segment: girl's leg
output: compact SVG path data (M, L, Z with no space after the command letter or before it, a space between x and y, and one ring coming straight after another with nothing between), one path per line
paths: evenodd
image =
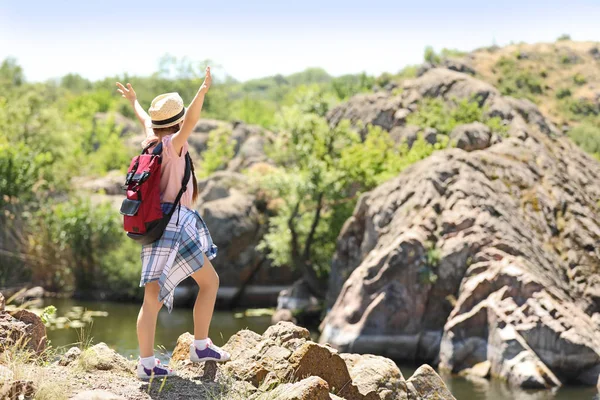
M154 356L154 341L158 314L162 306L162 303L158 301L159 290L160 290L158 282L154 281L145 285L144 300L138 316L137 325L137 333L140 350L140 357L145 358Z
M190 276L197 282L199 289L198 295L193 309L194 329L194 336L196 340L203 340L208 338L209 329L214 309L217 293L219 286L219 278L211 263L204 254L204 264L202 268Z

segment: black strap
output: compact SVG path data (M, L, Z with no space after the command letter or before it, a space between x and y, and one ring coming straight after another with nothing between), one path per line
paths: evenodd
M173 206L169 213L169 219L173 214L178 205L180 206L180 200L183 194L187 189L187 184L190 178L191 174L192 163L191 158L188 151L185 155L186 167L182 182L182 186L173 204ZM178 220L177 223L178 226Z
M153 149L152 154L155 155L161 155L162 153L162 142L159 142L157 145L155 140L149 144L142 150L142 154L147 154L150 147L154 146L156 143L156 147Z

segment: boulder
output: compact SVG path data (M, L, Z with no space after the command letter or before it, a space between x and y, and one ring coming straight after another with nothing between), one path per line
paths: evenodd
M401 372L394 362L387 358L379 356L371 355L348 354L342 353L340 355L346 364L353 382L358 388L359 392L365 397L375 395L377 399L386 400L396 400L407 399L406 394L407 391L405 382Z
M350 120L353 124L362 125L360 131L363 136L367 134L367 124L379 126L388 131L394 127L402 124L404 120L405 116L401 115L396 116L396 112L400 109L402 104L400 96L395 96L387 92L379 92L374 94L363 94L355 96L345 103L332 109L327 115L328 120L331 124L336 125L344 119Z
M415 372L406 382L408 389L410 399L429 400L456 400L447 388L443 381L429 365L423 365L416 370Z
M82 353L80 348L78 347L71 347L60 359L58 363L58 364L62 366L66 366L70 365L75 361L78 359L81 354Z
M472 123L458 126L450 133L450 138L456 142L456 147L468 151L481 150L490 146L491 136L492 136L489 127L479 122Z
M420 127L413 125L407 125L405 126L399 126L395 127L390 130L390 136L395 143L406 143L409 148L412 148L413 143L417 140L418 134L421 129Z
M105 390L90 390L84 391L79 393L70 399L72 400L125 400L125 398Z
M198 183L198 188L200 192L200 201L197 209L209 228L214 243L219 247L219 255L212 262L215 268L219 272L220 284L222 288L230 287L239 288L251 282L254 285L286 285L291 284L296 276L290 268L268 268L270 261L256 248L266 231L265 216L258 208L255 196L248 194L245 184L247 178L240 174L234 172L222 171L205 180ZM274 292L267 303L274 304L277 292ZM244 301L248 305L254 302Z
M5 310L5 306L6 304L4 296L0 292L0 312L3 312Z
M9 314L5 312L0 312L0 348L3 352L8 347L16 345L24 340L27 340L27 324L15 319Z
M280 292L277 301L277 311L289 310L293 316L295 315L301 317L311 314L320 314L321 309L319 301L311 294L310 289L304 280L300 279L294 283L291 287L285 289ZM280 318L284 315L280 313L277 318ZM275 313L272 320L275 321Z
M171 361L177 362L181 362L189 360L190 348L194 341L194 336L188 332L186 332L179 336L176 345L171 356Z
M442 62L442 66L450 70L475 76L476 72L473 67L466 59L450 58L445 58Z
M125 174L122 172L117 170L113 170L108 172L105 176L98 178L80 177L74 178L73 183L75 187L94 193L100 193L110 195L119 196L123 199L125 193L122 187L125 181Z
M493 146L469 153L456 148L440 151L408 168L398 176L361 197L339 236L330 274L328 301L330 310L322 324L321 342L330 343L341 351L378 354L395 359L435 363L456 373L487 361L492 375L503 377L516 385L527 387L559 386L567 382L584 383L594 379L594 371L600 364L600 305L600 209L596 201L600 196L600 164L560 134L556 134L554 125L530 102L502 97L494 88L469 76L446 70L432 69L419 78L406 83L400 100L403 107L426 96L455 97L477 95L484 104L502 103L507 119L509 137Z
M487 360L482 362L481 362L474 365L470 368L463 369L460 373L461 376L473 377L484 378L489 378L491 371L491 362Z
M27 325L26 331L28 346L38 354L42 354L45 351L47 343L46 334L46 328L40 317L36 314L28 310L19 310L13 314L13 318L19 320Z
M113 371L132 374L133 365L128 362L126 358L120 355L115 351L107 346L105 343L101 342L83 351L79 357L79 363L82 368L87 371L97 370L108 371Z
M462 99L476 99L480 105L491 102L495 97L500 96L498 90L489 84L462 73L442 68L433 68L416 79L405 81L404 91L399 102L406 107L409 107L423 98L439 97L445 100Z
M32 351L39 355L43 354L46 348L46 332L44 324L38 316L32 312L27 310L20 310L11 315L5 311L0 312L0 349L12 346L18 346Z
M289 383L280 385L274 390L256 397L256 400L269 400L273 399L284 400L330 400L329 387L326 381L316 376L312 376L295 383Z
M300 381L317 376L321 380L311 379L314 385L305 383L302 387L325 386L315 384L323 379L329 390L345 399L406 399L404 381L400 372L391 360L376 356L342 355L329 346L311 342L309 331L288 322L281 322L268 328L262 336L244 329L232 337L223 348L231 353L232 359L221 367L226 374L251 383L262 391L267 392L279 384L292 381Z
M291 310L287 309L277 309L273 314L271 321L272 324L276 324L280 322L288 322L297 323L297 321L293 314Z

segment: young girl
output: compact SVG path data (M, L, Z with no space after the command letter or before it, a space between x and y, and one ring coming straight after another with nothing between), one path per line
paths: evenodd
M137 332L140 351L140 359L137 370L138 378L148 379L154 376L170 376L176 373L163 365L154 356L154 339L158 312L164 303L171 312L173 304L173 295L175 287L190 275L199 285L199 292L193 309L194 331L195 342L190 346L190 358L194 363L210 360L223 362L229 360L230 355L212 343L208 335L219 283L219 278L210 261L216 256L217 249L203 220L192 207L197 195L197 182L192 168L191 180L194 190L186 190L181 197L179 210L175 211L162 237L156 242L142 246L142 274L140 286L145 286L144 298L137 322ZM154 99L147 115L137 100L135 91L129 83L125 86L117 82L118 92L131 103L140 122L144 127L147 136L142 145L163 142L160 189L163 212L169 212L180 189L185 170L185 155L188 150L187 140L199 120L205 96L211 85L210 67L207 67L204 82L186 111L180 96L176 93L161 94Z

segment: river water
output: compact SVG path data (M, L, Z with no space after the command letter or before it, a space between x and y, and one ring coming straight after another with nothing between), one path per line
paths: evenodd
M93 323L84 328L84 332L93 338L93 343L105 342L126 357L137 357L136 320L140 305L129 303L94 302L75 301L68 299L52 299L47 302L56 306L59 318L72 312L73 307L80 307L84 309L107 313L107 316L98 316L93 318ZM595 388L581 387L567 387L554 392L547 391L529 392L511 389L505 384L497 380L485 380L471 381L448 374L441 374L448 387L458 400L502 400L506 399L523 400L600 400ZM255 316L251 317L228 311L216 311L211 325L210 336L214 343L221 346L236 332L245 328L261 333L270 325L270 316ZM156 337L156 344L164 348L163 354L156 354L166 362L175 345L179 335L193 330L191 309L175 308L170 315L165 309L159 315ZM47 331L53 347L67 347L80 341L81 329L56 329ZM398 365L406 379L414 372L416 366Z

